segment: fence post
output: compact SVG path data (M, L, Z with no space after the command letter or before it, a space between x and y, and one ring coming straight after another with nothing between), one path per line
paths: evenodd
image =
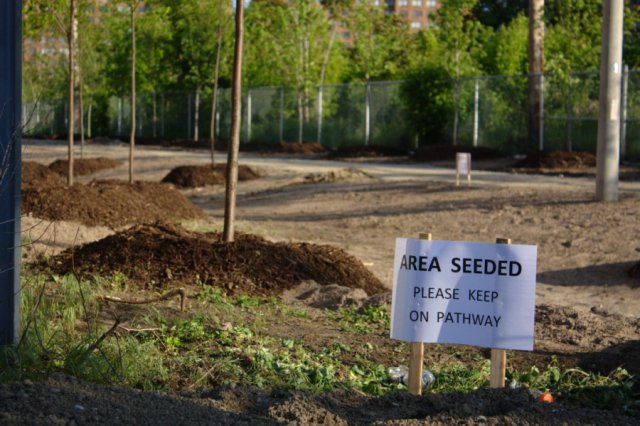
M279 139L281 143L284 139L284 87L280 87L280 106L279 127Z
M153 138L156 139L157 137L157 119L158 121L157 112L157 100L156 93L154 90L153 95L153 128L152 126Z
M165 102L164 93L161 93L160 107L160 111L161 137L164 138L165 136L165 125L164 116Z
M573 73L570 73L569 78L567 89L567 147L566 145L567 151L572 152L572 140L573 120L573 116L572 79Z
M123 103L122 97L118 97L118 107L117 128L117 135L119 138L122 134L122 112L123 107L122 103Z
M474 98L474 107L473 130L473 146L476 147L478 146L478 138L479 116L479 78L475 77Z
M191 99L191 92L188 92L187 95L187 135L186 139L190 140L191 138L191 106L192 108Z
M322 142L322 133L323 99L323 87L321 84L318 88L318 95L317 118L317 141L320 145Z
M623 69L622 82L622 98L621 102L622 110L621 108L620 127L620 156L624 159L626 152L626 137L628 109L628 88L629 68L626 64Z
M0 345L8 345L16 343L19 337L20 305L20 234L21 124L21 0L5 0L0 3L0 27L2 32L0 46L0 149L3 155L0 183L0 284Z
M365 85L365 146L369 146L370 142L370 129L371 125L370 120L370 84L368 80Z
M457 144L457 135L458 127L459 113L458 109L459 105L459 81L457 78L454 82L454 109L453 130L452 141L454 146L458 145Z
M252 96L251 89L248 89L247 92L247 102L246 100L247 105L246 110L247 110L246 127L246 143L250 143L251 142L252 112Z
M539 76L539 86L540 84L539 92L540 96L539 109L538 120L539 118L539 151L543 151L544 147L544 96L545 98L544 91L544 74L540 73Z

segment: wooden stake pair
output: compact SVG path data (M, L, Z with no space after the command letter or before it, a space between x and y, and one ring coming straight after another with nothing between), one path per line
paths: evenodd
M411 394L418 395L422 395L422 381L424 353L424 344L421 342L411 342L410 347L409 374L408 381L408 390ZM491 349L491 361L490 388L500 388L505 387L506 369L506 351L503 349ZM425 240L432 240L432 233L420 233L419 238ZM502 244L511 244L511 240L504 238L497 238L495 243Z

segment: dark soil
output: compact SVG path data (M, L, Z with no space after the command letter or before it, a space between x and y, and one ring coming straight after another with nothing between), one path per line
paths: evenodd
M269 393L247 388L220 388L183 394L138 391L116 386L93 385L65 375L56 375L43 382L24 382L0 385L0 398L3 402L0 412L0 422L7 425L30 424L36 425L65 424L91 425L95 424L202 425L220 424L261 425L287 424L292 425L402 425L545 424L556 425L591 424L630 425L637 424L638 419L614 412L591 409L574 409L558 403L540 403L525 389L480 389L467 393L411 395L406 392L398 392L379 397L362 395L353 392L339 391L317 395L294 391L274 391Z
M311 154L324 153L327 151L324 146L316 142L289 142L281 141L277 146L277 151L279 152L291 154Z
M40 163L29 161L22 161L21 169L22 177L21 183L23 191L27 188L35 187L61 186L66 184L66 180L59 174L53 171L48 167Z
M161 181L165 183L171 183L182 188L191 188L222 184L225 182L226 170L226 164L216 164L213 168L209 165L195 166L180 166L173 169ZM245 165L238 165L238 181L245 181L255 179L259 177L258 173L250 167Z
M249 234L237 234L234 243L224 243L219 233L202 234L187 231L177 225L159 224L137 226L95 242L62 253L51 260L51 267L57 274L71 273L73 263L77 274L86 278L95 274L111 275L120 271L131 281L127 284L148 287L169 287L181 284L193 284L197 281L219 287L231 294L277 295L305 280L312 280L321 285L338 284L342 286L361 289L370 295L386 291L384 285L358 260L341 249L330 246L305 243L272 243L258 236Z
M98 158L74 159L74 176L83 176L92 174L102 170L106 170L114 168L120 165L121 162L110 158L102 157L96 157ZM68 160L62 159L57 159L48 166L51 170L63 176L67 176L68 172Z
M528 168L537 169L578 169L587 170L596 166L596 157L593 153L576 151L571 152L565 151L552 151L550 152L544 152L529 156L515 164L513 168L520 169L524 169Z
M473 160L497 159L505 156L499 151L491 148L481 147L455 146L453 145L439 144L441 145L429 145L418 148L413 155L413 160L421 162L426 162L448 160L455 160L456 153L461 152L466 152L471 154Z
M71 187L64 186L34 185L24 187L21 206L23 212L39 218L55 221L61 220L78 222L90 226L106 226L114 228L128 224L149 222L158 220L169 221L184 219L202 218L207 216L171 185L151 182L136 182L132 184L122 181L95 181L88 184L76 184Z
M331 159L353 158L358 157L398 157L407 156L408 152L400 148L376 145L371 145L369 146L353 146L338 148L329 152L326 158Z

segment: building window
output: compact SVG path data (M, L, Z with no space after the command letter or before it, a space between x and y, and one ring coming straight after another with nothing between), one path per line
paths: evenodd
M349 39L350 37L351 36L349 31L345 31L342 33L342 37L345 39Z
M412 12L412 16L415 17L422 17L422 10L413 10Z
M421 7L422 5L422 0L412 0L412 6L415 7Z
M403 7L401 6L405 6L405 8L408 4L408 0L398 0L398 6Z
M426 3L427 7L436 7L436 0L426 0Z
M373 7L374 6L378 6L380 5L380 1L378 0L372 0Z
M406 10L402 10L398 12L399 16L404 16L404 17L408 16L408 11Z
M411 28L416 29L422 28L421 27L421 22L417 21L413 21L415 22L411 22Z

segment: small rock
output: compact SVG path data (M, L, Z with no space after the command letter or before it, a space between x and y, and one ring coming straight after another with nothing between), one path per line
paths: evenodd
M85 409L85 407L79 404L75 404L77 405L74 405L74 410L79 411L84 411Z
M572 245L572 241L568 240L569 241L562 242L561 245L567 248L570 248Z

